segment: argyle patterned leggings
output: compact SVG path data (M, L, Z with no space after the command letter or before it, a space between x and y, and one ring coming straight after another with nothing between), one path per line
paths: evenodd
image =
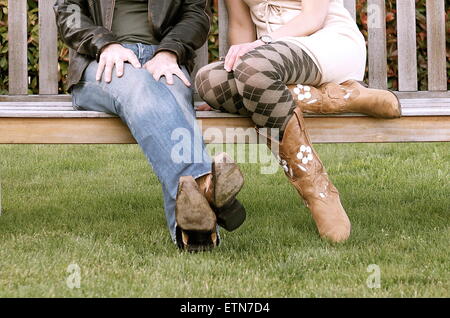
M293 84L319 85L321 78L321 74L318 68L306 52L294 44L282 41L278 41L271 44L261 46L242 56L233 72L227 72L224 68L224 62L216 62L208 65L199 70L195 81L200 97L212 107L218 110L236 114L249 115L258 127L277 128L282 132L296 106L294 99L286 85Z

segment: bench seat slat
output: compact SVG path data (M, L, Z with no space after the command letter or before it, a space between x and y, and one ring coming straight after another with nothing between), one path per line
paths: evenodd
M0 107L6 107L4 106L11 107L32 107L36 108L47 107L72 107L72 103L70 102L19 102L0 102Z
M37 111L31 110L0 110L0 117L30 118L62 118L60 119L67 118L100 118L115 117L117 116L110 115L102 112L86 111L76 111L72 110L62 111L49 111L47 110L43 111L35 110Z
M45 118L45 117L52 118L64 117L79 118L88 117L92 118L99 117L115 117L100 112L86 111L75 111L72 106L72 102L62 102L54 101L52 102L0 102L0 117L26 117L30 118L34 117ZM436 116L441 115L446 116L450 115L450 98L408 98L406 99L400 99L402 106L403 116ZM197 118L208 118L212 117L217 118L237 117L238 116L226 113L211 111L209 112L197 112ZM305 117L348 117L363 116L365 115L348 113L339 115L329 115L305 114ZM203 103L199 102L196 105Z
M450 116L442 116L440 117L407 117L391 120L379 120L367 117L360 117L356 118L348 117L306 118L305 122L314 143L330 143L377 142L415 142L438 141L450 141ZM0 144L127 144L135 142L129 131L119 118L0 118ZM209 118L202 120L202 125L205 142L210 143L244 143L255 140L255 131L249 118L241 118ZM208 128L213 128L216 135L212 135ZM237 130L228 131L230 128L241 128Z
M115 117L115 116L100 112L90 111L75 111L72 106L65 103L58 104L56 103L51 106L47 105L36 106L31 103L25 103L0 103L0 117L16 117L39 118L87 118L110 117ZM403 116L450 116L450 99L444 98L438 98L434 99L401 99ZM214 111L197 111L197 118L227 118L246 117ZM345 114L327 115L309 114L305 114L305 117L365 117L362 114L350 113Z
M52 106L48 107L44 106L40 107L32 107L23 106L19 107L15 106L1 106L0 104L0 111L51 111L55 112L62 111L74 111L73 107L71 106Z

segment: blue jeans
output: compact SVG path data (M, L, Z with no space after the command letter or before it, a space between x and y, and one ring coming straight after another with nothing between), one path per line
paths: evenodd
M163 77L157 82L147 70L134 68L131 64L125 62L124 75L120 78L116 77L114 69L112 81L108 84L103 80L98 82L95 77L98 65L97 61L92 61L84 72L82 79L72 90L73 104L76 109L98 111L118 115L129 128L132 134L142 149L162 185L166 218L172 240L175 242L176 223L175 218L175 203L179 178L181 176L192 176L196 178L211 172L211 160L205 148L200 130L197 125L193 106L192 89L186 86L178 77L174 76L174 85L168 85ZM158 46L153 45L123 43L124 47L131 49L136 55L142 65L152 58ZM180 142L184 146L181 161L179 157ZM188 79L189 75L183 65L182 69Z

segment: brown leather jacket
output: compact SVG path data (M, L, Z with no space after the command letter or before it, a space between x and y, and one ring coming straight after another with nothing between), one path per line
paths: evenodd
M70 47L70 56L68 86L69 90L80 80L85 69L92 60L98 59L102 48L109 44L117 42L111 30L115 4L115 0L57 0L54 7L59 34L63 41ZM210 29L210 8L208 0L148 0L150 20L152 24L155 37L161 42L158 51L170 51L176 54L180 65L185 65L192 72L195 50L201 47L206 40Z

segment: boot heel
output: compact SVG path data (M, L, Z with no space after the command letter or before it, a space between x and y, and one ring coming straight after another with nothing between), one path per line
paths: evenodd
M215 157L212 165L214 188L214 202L216 207L219 208L234 200L235 196L239 193L244 183L244 179L242 174L238 166L229 155L225 153L222 153Z
M217 216L217 223L223 228L228 231L233 231L239 227L243 224L246 218L246 211L242 204L236 199L233 200L221 208L215 208L215 212Z
M387 90L394 95L397 100L398 104L398 114L397 116L393 116L393 118L400 118L404 115L403 114L402 108L400 100L396 94L391 90Z
M212 250L219 245L219 239L217 234L215 231L211 232L187 231L177 227L177 235L176 233L177 241L177 245L179 249L184 250L191 253L211 251Z

